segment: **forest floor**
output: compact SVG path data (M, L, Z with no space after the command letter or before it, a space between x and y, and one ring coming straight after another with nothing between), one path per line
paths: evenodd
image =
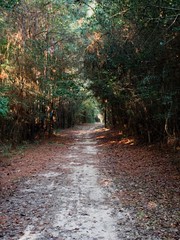
M7 240L74 240L97 240L101 239L108 240L134 239L153 240L178 240L179 236L180 178L178 167L179 153L172 153L158 150L153 146L144 146L136 144L134 139L124 137L119 131L106 129L98 124L94 125L87 124L70 129L60 131L50 139L43 140L41 143L32 145L20 153L9 159L4 158L0 162L1 197L0 214L0 239Z

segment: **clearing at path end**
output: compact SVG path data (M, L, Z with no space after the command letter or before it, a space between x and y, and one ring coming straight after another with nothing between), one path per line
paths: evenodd
M121 240L125 239L136 240L179 240L179 192L180 178L175 160L178 158L178 154L174 155L156 150L148 146L136 145L133 139L125 138L119 131L105 129L98 125L85 125L71 129L60 131L56 136L37 145L33 145L27 149L20 155L16 156L10 160L8 165L2 165L0 170L1 178L0 235L0 239L5 240L101 240Z

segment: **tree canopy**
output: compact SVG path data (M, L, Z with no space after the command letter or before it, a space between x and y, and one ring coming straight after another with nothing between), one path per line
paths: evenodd
M91 81L91 87L96 95L103 102L107 101L109 111L108 118L109 123L115 125L119 125L122 129L147 141L164 140L166 137L179 136L179 100L180 83L179 79L180 75L179 53L178 52L180 40L179 28L180 18L180 11L178 1L120 1L117 0L113 1L97 1L97 7L95 8L94 23L96 27L96 31L92 28L94 39L86 50L85 57L85 62L86 74Z
M178 0L154 1L140 0L136 1L122 0L109 1L105 0L51 0L47 1L37 0L11 0L7 1L0 1L0 112L0 130L1 140L7 140L20 141L28 139L33 139L39 134L51 133L54 127L69 127L84 121L93 121L97 114L97 100L102 109L106 109L106 121L110 126L117 125L128 134L134 135L146 141L159 141L179 136L179 96L180 86L179 82L180 72L179 50L180 36L180 10Z

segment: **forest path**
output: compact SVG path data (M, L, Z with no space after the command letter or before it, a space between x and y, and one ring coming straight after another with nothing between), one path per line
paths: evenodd
M0 159L0 197L1 201L0 210L0 239L5 240L93 240L103 239L108 240L119 240L123 239L140 240L179 240L179 212L180 206L179 195L180 191L179 159L179 153L162 152L151 146L139 145L131 138L125 136L117 129L106 129L99 125L92 125L88 124L61 131L51 138L43 140L37 144L29 145L27 149L21 151L10 159Z
M116 190L111 179L105 175L105 170L106 166L99 161L99 156L101 155L101 151L95 138L92 134L99 125L85 125L78 129L63 131L55 140L50 143L52 153L49 156L51 160L46 165L45 169L41 169L36 173L22 181L17 189L12 196L2 202L1 208L3 227L0 236L2 240L46 240L54 239L61 240L89 240L98 240L102 239L107 240L132 239L136 239L137 233L133 226L133 222L128 212L122 208L121 204L117 198L115 192ZM58 138L71 134L73 135L73 141L68 142L68 146L64 151L58 142Z

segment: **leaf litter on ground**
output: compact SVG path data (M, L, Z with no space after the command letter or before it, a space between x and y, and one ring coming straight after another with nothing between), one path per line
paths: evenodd
M107 178L99 184L106 186L113 181L116 187L116 195L124 208L127 208L131 215L138 231L141 236L151 235L156 235L158 239L167 239L175 240L179 239L179 221L180 217L179 213L180 205L179 196L180 176L177 166L173 160L179 158L179 152L175 154L170 152L159 150L156 148L137 144L133 138L122 137L122 133L116 130L110 130L103 128L97 128L91 135L92 138L96 138L99 151L98 154L100 162L104 167L100 170L105 172ZM17 155L10 160L10 164L0 167L1 179L1 197L7 197L12 194L24 179L31 178L37 173L41 173L44 169L48 169L48 165L54 160L57 150L60 150L62 153L68 149L70 145L73 145L74 133L78 128L61 131L50 139L45 140L40 143L25 149L23 155ZM9 222L5 214L1 219L2 225ZM16 222L21 222L19 216L14 216ZM63 171L59 166L58 171Z

